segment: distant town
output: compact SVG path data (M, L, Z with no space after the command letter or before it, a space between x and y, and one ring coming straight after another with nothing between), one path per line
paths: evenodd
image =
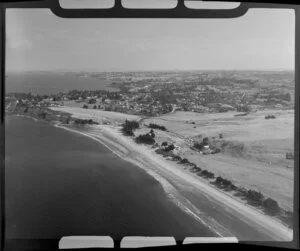
M247 112L268 108L293 108L294 85L293 72L287 72L250 72L244 71L231 72L225 71L223 72L214 71L210 72L133 72L91 73L63 73L70 74L80 77L89 77L110 80L113 87L119 89L118 93L104 90L72 90L68 92L42 95L27 93L7 93L6 100L8 105L13 98L17 100L19 106L34 107L46 107L67 105L91 109L99 109L107 111L111 111L144 116L159 116L174 111L188 111L202 113L211 113L232 111Z

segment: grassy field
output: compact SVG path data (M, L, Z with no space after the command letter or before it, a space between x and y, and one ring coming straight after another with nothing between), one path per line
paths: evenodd
M286 209L292 210L293 204L293 170L294 162L285 158L286 152L293 152L294 136L294 110L266 110L249 114L246 116L233 116L239 113L233 112L210 114L205 114L186 112L176 112L164 116L144 120L144 125L151 123L165 126L169 132L163 132L155 129L158 142L167 141L172 142L178 146L177 153L185 157L203 169L207 169L216 175L224 177L231 180L237 185L262 192L265 196L273 198L279 202L280 206ZM233 152L226 152L213 155L202 155L188 148L189 139L200 137L214 137L219 138L219 134L223 134L223 140L245 145L240 154L235 155ZM267 114L275 115L276 119L264 119ZM144 128L140 132L149 130Z
M216 177L221 176L230 180L236 185L249 189L253 189L264 194L265 197L270 197L276 200L282 208L292 211L293 207L293 177L294 165L293 160L287 160L284 155L288 152L293 152L294 124L294 110L266 110L249 114L246 116L234 116L238 113L234 112L211 114L205 114L186 112L177 112L154 118L144 119L142 123L141 128L134 131L135 136L149 132L151 128L148 128L149 123L153 123L165 126L168 131L162 131L154 128L155 136L155 140L159 145L163 142L173 143L176 147L173 153L177 154L202 168L214 173ZM80 118L93 120L103 124L114 124L119 125L126 120L140 120L139 116L125 114L94 109L84 109L71 104L69 107L51 108L53 109L71 113ZM191 139L199 138L199 134L205 137L216 137L218 140L230 142L234 145L245 145L237 155L238 150L227 148L221 153L209 155L203 155L190 148L191 144ZM265 116L269 114L276 115L275 119L266 120ZM223 134L223 138L219 139L219 134Z

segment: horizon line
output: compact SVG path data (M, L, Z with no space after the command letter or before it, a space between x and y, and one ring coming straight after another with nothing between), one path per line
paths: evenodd
M284 68L262 69L255 69L251 68L253 69L189 69L191 70L185 69L175 69L145 70L138 69L132 70L122 70L120 69L112 70L106 69L108 70L85 69L73 69L75 70L69 69L51 69L47 70L43 69L38 69L32 70L28 69L24 70L16 70L14 69L6 70L6 73L13 72L23 73L30 72L88 72L95 73L93 72L103 73L120 72L118 73L127 72L193 72L200 71L204 72L219 71L227 72L234 71L259 71L263 72L272 71L294 71L295 73L295 69L288 68Z

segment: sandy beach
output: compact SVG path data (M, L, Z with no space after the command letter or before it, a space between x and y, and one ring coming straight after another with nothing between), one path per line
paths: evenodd
M180 165L169 161L158 155L148 146L136 144L132 138L123 136L120 130L121 126L111 125L95 125L87 127L85 132L80 132L71 128L64 127L64 129L83 134L103 144L120 157L142 168L149 174L160 182L169 198L180 208L216 233L216 236L229 237L235 237L241 241L273 240L278 241L291 241L293 237L293 231L278 220L265 214L257 209L250 206L237 198L214 187L209 182L194 175ZM74 117L82 117L83 113L77 114L72 111Z

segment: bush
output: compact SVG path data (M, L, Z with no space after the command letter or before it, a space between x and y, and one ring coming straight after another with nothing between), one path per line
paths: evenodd
M185 158L183 159L181 159L180 163L184 164L191 163Z
M165 148L165 151L171 151L175 149L175 146L172 144L168 146Z
M134 136L134 132L133 132L132 128L131 128L127 126L123 126L122 131L125 136Z
M266 198L268 199L264 200L262 204L265 210L269 213L274 214L278 212L279 212L280 208L277 202L277 201L274 200L270 198Z
M219 177L216 178L215 184L220 187L222 188L231 189L235 190L236 188L232 183L231 181L223 178L219 176Z
M194 173L200 172L201 170L201 168L196 166L194 167L190 170Z
M155 141L151 135L149 134L143 134L145 135L140 135L135 139L137 143L142 143L151 145L155 143Z
M261 205L262 205L263 201L263 194L262 194L259 192L252 190L248 190L246 196L248 200L258 206Z
M202 176L206 178L213 179L214 177L214 173L210 172L207 170L202 170L204 171L200 171L202 172L197 175Z
M155 134L153 130L152 129L149 133L153 139L154 137L155 139Z
M173 160L176 161L181 161L182 159L180 156L176 155L174 157L173 155Z
M157 129L164 131L166 131L166 128L163 126L158 125L153 123L150 123L148 127L150 128Z
M139 123L136 121L130 121L126 120L125 123L122 124L122 131L125 136L134 136L133 130L137 129L138 127L139 129Z
M74 122L74 123L79 125L92 124L100 124L96 122L91 119L88 120L84 119L76 119Z
M133 129L134 131L134 129L138 129L139 127L139 122L135 121L131 121L125 120L125 123L123 125L127 126Z
M204 137L206 138L203 138L202 142L198 143L200 142L196 142L194 145L195 148L201 151L203 150L204 146L205 146L209 145L210 141L208 137Z
M161 146L167 146L168 144L168 142L164 141L166 142L162 142Z
M265 119L275 119L277 117L274 115L269 115L265 116Z
M83 107L84 109L88 109L89 108L87 104L84 104Z

